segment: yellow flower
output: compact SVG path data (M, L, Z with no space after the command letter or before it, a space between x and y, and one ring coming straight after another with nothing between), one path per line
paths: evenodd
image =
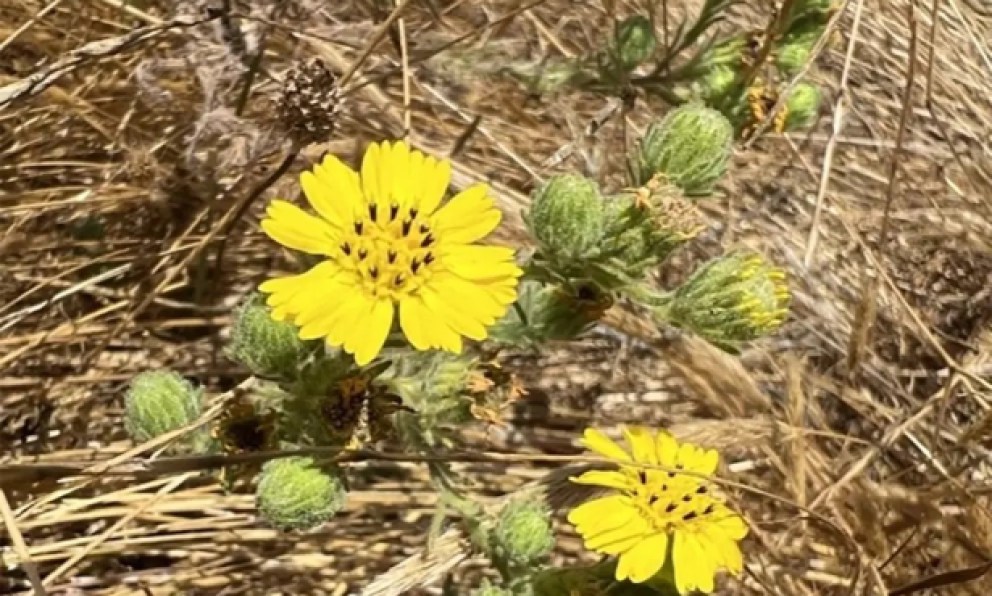
M487 337L487 328L503 315L515 299L519 270L511 248L473 244L494 230L502 218L485 184L475 184L440 206L451 177L451 163L428 157L401 142L372 144L364 156L360 174L332 155L301 176L302 189L317 217L281 199L272 202L261 225L268 236L287 247L325 258L304 274L268 280L260 286L276 320L289 320L298 326L301 339L323 338L330 346L341 346L363 366L379 354L392 327L397 309L399 325L410 344L419 351L435 348L459 353L463 336L479 341Z
M714 493L707 479L716 471L719 453L689 444L680 444L664 430L656 433L641 427L624 428L630 454L597 429L586 429L582 443L589 449L618 463L619 470L587 472L571 480L577 483L603 486L614 489L616 493L588 501L571 511L567 519L576 526L588 549L619 558L615 576L617 580L642 583L656 575L671 556L675 585L680 594L695 590L709 593L714 589L714 575L718 569L725 568L735 575L741 573L743 562L738 543L748 532L743 518L728 507ZM643 467L658 466L672 470L683 470L689 474Z

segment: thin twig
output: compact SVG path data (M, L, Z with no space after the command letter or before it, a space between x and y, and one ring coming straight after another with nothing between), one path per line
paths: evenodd
M19 560L20 564L27 574L35 596L43 596L47 594L36 565L32 559L22 535L19 530L13 513L4 491L0 488L0 514Z

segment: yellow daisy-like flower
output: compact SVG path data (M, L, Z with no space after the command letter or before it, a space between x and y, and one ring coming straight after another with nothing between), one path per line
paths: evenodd
M341 346L363 366L379 354L393 325L397 309L399 325L410 344L418 350L439 349L460 353L463 336L477 341L487 338L487 328L500 318L515 299L518 279L522 273L510 248L474 244L494 230L502 218L484 183L471 186L441 205L451 177L450 162L431 158L401 142L373 144L367 149L359 174L332 155L301 176L302 189L317 217L285 201L273 200L261 225L266 234L284 246L326 258L304 274L271 279L260 286L276 320L289 320L298 326L301 339L323 338L330 346Z
M572 510L567 519L576 526L588 549L619 558L615 576L618 581L644 582L657 575L670 556L676 587L681 594L696 590L709 593L714 589L714 576L718 569L725 568L735 575L741 573L743 562L738 542L747 534L747 527L742 517L725 505L706 480L715 472L719 457L715 450L705 450L690 444L680 444L665 431L655 433L641 426L623 429L630 448L629 453L597 429L586 429L582 443L589 449L618 463L619 470L587 472L571 480L576 483L602 486L615 489L616 493L589 501ZM642 465L665 467L673 471L646 468Z

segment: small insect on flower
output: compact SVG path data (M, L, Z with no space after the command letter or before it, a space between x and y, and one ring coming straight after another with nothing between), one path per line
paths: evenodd
M598 429L586 429L582 443L589 449L615 462L619 469L590 471L571 479L575 483L601 486L614 490L613 494L588 501L572 510L567 518L577 529L588 549L619 558L615 576L618 581L645 582L655 576L669 560L674 571L675 586L682 595L692 591L713 592L714 575L721 568L738 575L744 566L738 542L747 534L747 527L742 517L726 505L709 480L716 470L719 457L717 452L678 442L665 431L654 432L642 427L623 428L630 451L622 448Z
M402 142L370 144L358 173L333 156L301 175L301 187L317 217L283 200L272 201L260 226L273 240L287 247L325 259L305 273L272 279L260 286L275 319L294 322L302 339L323 339L330 347L343 347L361 367L373 360L382 349L396 319L406 339L416 350L441 349L459 354L463 336L480 342L488 336L488 328L501 318L516 297L521 269L515 264L513 248L476 244L496 228L502 217L485 184L472 185L441 205L451 178L451 163L426 156Z

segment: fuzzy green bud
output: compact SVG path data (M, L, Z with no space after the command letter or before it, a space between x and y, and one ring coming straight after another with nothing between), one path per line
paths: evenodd
M265 306L261 297L254 294L240 306L236 313L231 332L231 339L228 349L228 354L237 361L243 364L254 374L266 377L275 377L288 380L296 378L303 362L310 350L308 344L299 338L297 328L290 323L273 319L269 308Z
M262 517L271 525L282 530L307 530L312 529L328 521L342 508L346 494L342 480L336 473L318 466L311 457L288 457L269 461L263 466L256 493L256 506Z
M551 178L535 191L532 204L526 219L532 233L550 258L568 262L587 258L594 253L603 235L603 203L597 184L591 180L577 175L559 175Z
M144 372L134 377L125 398L125 427L135 441L144 442L159 436L186 426L197 420L201 411L201 391L174 371L161 370Z
M616 52L618 63L623 70L630 71L643 63L653 55L657 46L657 40L652 22L647 18L641 15L634 15L618 23L616 27Z
M478 588L471 592L471 596L514 596L514 591L500 587L489 582L489 580L484 580Z
M730 67L724 66L717 66L706 72L700 79L698 83L702 97L708 101L714 103L719 101L733 90L738 81L738 74L736 70Z
M822 29L817 28L813 30L797 32L786 36L776 51L776 66L784 76L793 76L799 73L809 60L813 50L822 33Z
M700 195L709 193L716 182L725 172L731 154L734 130L730 122L718 111L693 102L673 109L661 120L651 125L641 143L638 168L639 184L644 184L657 174L680 188L687 195Z
M819 114L821 95L819 87L813 84L805 82L800 82L793 89L789 96L786 104L787 114L785 124L786 130L794 130L807 128L814 124Z
M554 540L549 511L541 501L515 500L503 507L497 518L493 536L494 544L497 554L513 566L528 567L533 566L549 555L554 546Z
M698 269L686 282L675 291L664 315L675 325L689 329L714 344L729 351L736 351L740 342L753 340L768 334L779 328L787 316L791 297L784 271L770 263L761 255L745 252L734 252L711 260Z

